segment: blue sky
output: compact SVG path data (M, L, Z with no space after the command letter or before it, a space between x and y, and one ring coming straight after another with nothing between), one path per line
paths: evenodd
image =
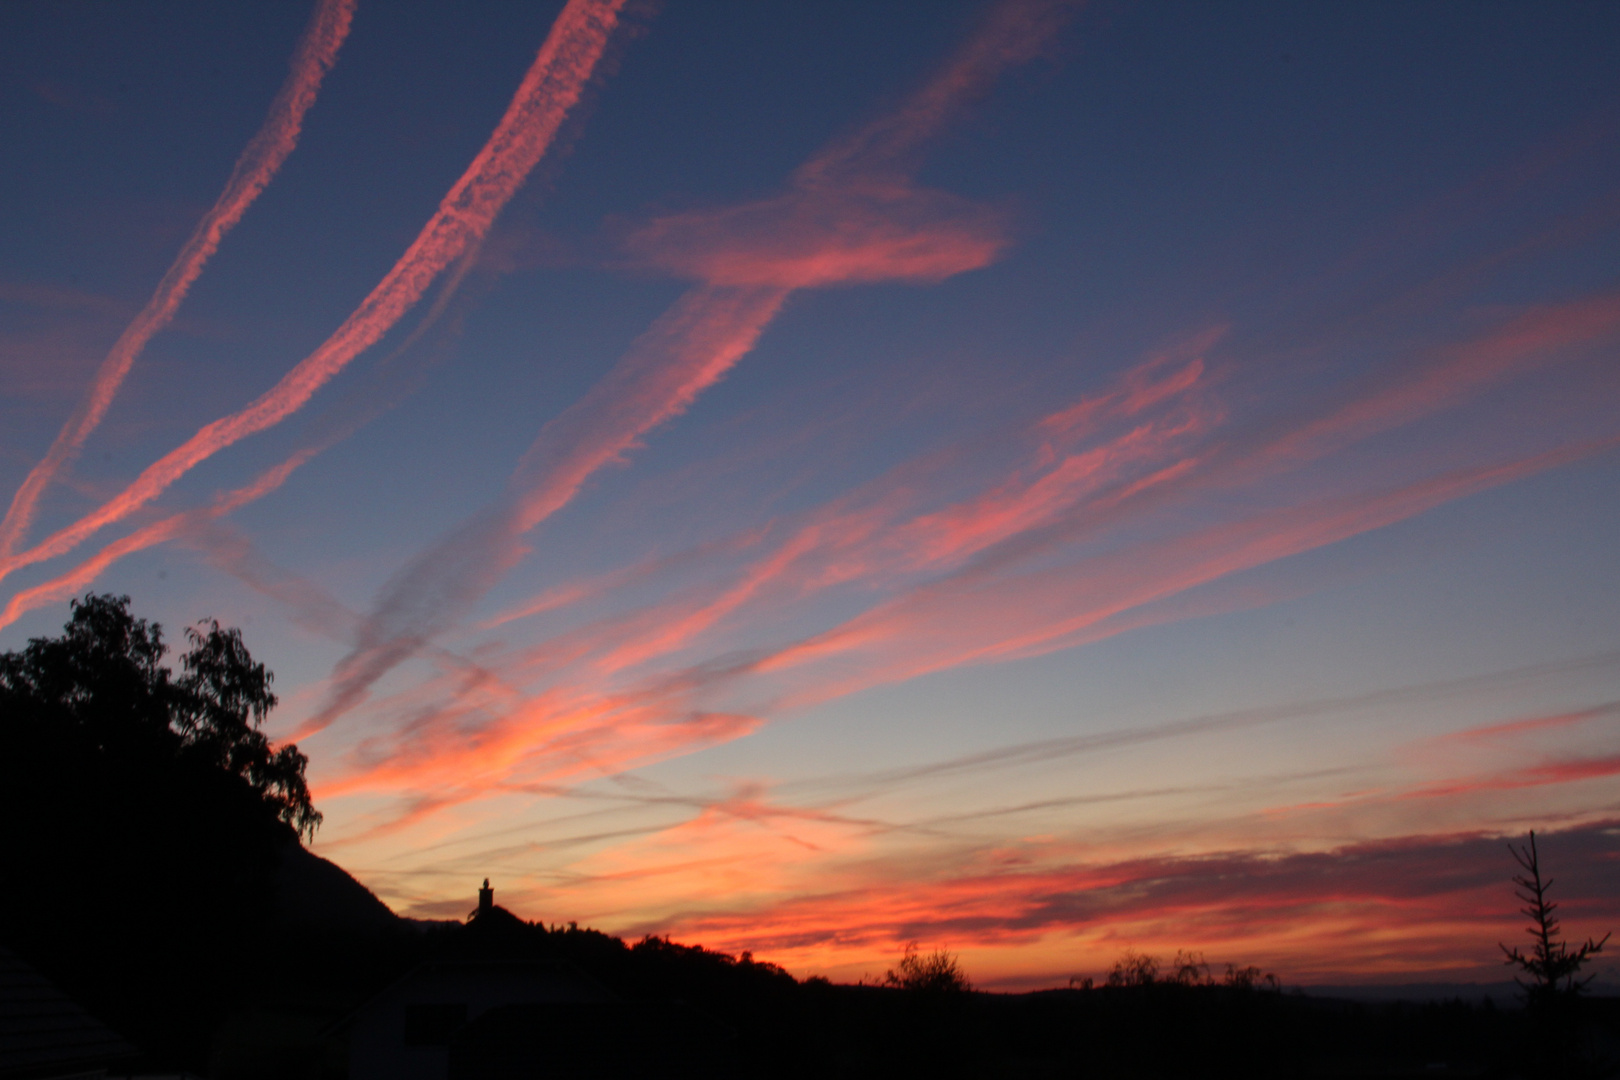
M315 846L408 913L459 914L484 875L523 916L672 934L841 978L877 970L910 939L958 950L987 985L1035 986L1103 967L1125 946L1268 964L1294 979L1490 976L1514 906L1482 840L1539 828L1568 854L1572 930L1612 922L1620 742L1620 449L1620 288L1615 11L1596 5L797 4L374 4L26 4L0 11L0 219L0 469L8 486L0 647L53 631L85 590L121 592L171 633L202 616L237 625L277 675L276 733L305 749L326 823ZM1258 936L1241 917L1266 866L1278 872L1276 933ZM1376 857L1398 868L1354 888L1319 871Z

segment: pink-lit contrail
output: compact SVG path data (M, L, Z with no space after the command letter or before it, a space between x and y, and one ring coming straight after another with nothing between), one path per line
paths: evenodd
M591 475L629 450L641 436L680 412L746 354L783 303L787 290L764 287L695 289L656 322L600 384L543 429L514 474L502 503L479 515L407 566L387 587L382 600L360 631L356 648L337 667L332 701L300 731L300 737L319 730L360 701L375 680L461 619L523 553L521 537L569 501Z
M0 527L0 556L10 556L32 523L40 497L59 471L71 461L103 418L130 369L149 341L172 320L181 303L228 231L236 225L297 145L303 120L350 29L356 0L320 0L293 58L290 73L275 100L266 121L239 158L222 194L194 231L147 304L123 332L99 368L86 397L15 494Z
M123 557L177 538L198 527L260 498L280 487L295 470L314 456L319 448L306 448L263 473L250 484L222 495L211 506L181 512L147 525L105 547L80 565L55 578L15 594L0 613L0 630L8 627L24 614L39 607L64 600L90 585L108 567Z
M1613 448L1615 439L1600 439L1510 462L1436 476L1390 491L1278 511L1030 574L961 572L961 560L1064 519L1075 505L1110 508L1157 478L1175 481L1208 455L1184 456L1183 439L1200 437L1220 411L1197 401L1207 365L1195 357L1156 358L1125 373L1115 386L1039 420L1040 453L972 496L922 514L906 497L925 477L911 470L857 499L842 498L808 519L718 596L660 604L547 643L545 665L558 668L587 659L597 674L669 654L735 611L777 605L783 592L799 597L851 574L892 583L919 563L956 573L922 585L820 636L704 679L780 678L803 664L832 659L855 668L835 677L818 664L793 677L774 707L800 706L945 667L1044 653L1178 617L1151 605L1235 572L1406 519L1443 502ZM474 702L460 692L433 722L412 727L405 756L423 767L390 757L387 783L421 785L441 793L440 807L459 800L442 794L453 769L439 755L477 756L485 786L555 750L561 729L595 740L595 765L646 750L633 735L651 714L670 724L697 708L678 673L596 701L582 683L583 699L549 692L516 709ZM1227 481L1312 460L1343 442L1437 410L1524 366L1547 362L1549 351L1602 344L1613 330L1608 303L1594 302L1523 316L1500 331L1443 351L1397 385L1446 386L1445 394L1397 392L1380 383L1304 424L1312 439L1283 430L1204 480ZM334 675L338 709L357 703L371 679L445 628L432 620L482 586L499 553L515 551L522 510L507 507L503 515L480 519L412 567L370 620L379 627ZM622 442L605 419L627 420L665 396L627 377L612 394L603 385L544 434L526 464L546 467L514 478L513 499L531 498L531 513L554 510ZM479 711L498 714L488 737L469 740L467 717ZM665 361L676 353L662 335L647 335ZM681 365L648 369L672 379ZM1213 331L1198 337L1196 352L1215 341ZM299 737L331 719L329 710Z
M331 701L300 730L300 738L323 728L361 701L376 680L468 614L474 604L524 554L520 538L570 500L589 476L630 449L640 436L680 412L746 354L793 290L875 281L935 281L986 266L1007 243L998 216L957 197L916 187L906 157L941 126L968 96L985 88L1004 68L1037 55L1071 4L1058 0L1015 0L999 5L969 43L900 109L815 155L796 172L792 188L781 196L732 208L662 218L629 239L628 247L639 262L697 279L698 284L653 326L590 395L546 426L509 483L506 497L408 565L388 586L352 650L336 668Z
M148 468L119 495L27 551L0 560L0 579L21 567L63 554L103 527L123 519L158 496L194 466L237 441L267 429L302 407L313 394L363 351L378 341L421 297L438 276L486 233L503 207L547 150L569 111L580 98L616 26L625 0L569 0L490 139L447 195L409 249L336 332L263 395L243 409L210 424Z

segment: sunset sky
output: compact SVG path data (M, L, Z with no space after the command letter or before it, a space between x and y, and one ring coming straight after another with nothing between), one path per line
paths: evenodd
M704 944L844 981L882 974L908 941L955 951L978 986L1023 990L1101 973L1126 948L1262 965L1294 983L1505 978L1496 942L1519 936L1506 840L1537 828L1571 937L1620 927L1620 5L1355 4L588 0L520 4L322 0L311 4L12 3L0 12L0 650L59 630L74 595L119 592L174 640L203 616L236 626L277 676L273 734L304 749L324 825L313 843L404 915L463 918L483 877L519 916Z

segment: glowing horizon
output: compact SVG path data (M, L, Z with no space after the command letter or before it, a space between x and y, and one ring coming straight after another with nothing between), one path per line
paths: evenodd
M485 876L519 916L684 939L844 980L879 974L910 940L959 952L976 984L1015 990L1099 975L1125 948L1267 967L1291 983L1503 977L1496 943L1519 935L1504 836L1543 835L1572 938L1620 919L1620 205L1612 191L1620 101L1596 43L1619 28L1606 10L1488 14L1461 35L1456 12L1119 9L1045 0L949 3L923 26L909 5L659 11L611 0L421 13L324 0L310 11L18 19L12 118L28 165L0 187L14 243L0 264L9 513L0 529L0 649L57 630L69 596L112 590L171 631L204 616L237 626L278 677L274 735L300 743L326 823L313 844L405 915L458 918ZM113 58L102 71L73 42L87 33Z

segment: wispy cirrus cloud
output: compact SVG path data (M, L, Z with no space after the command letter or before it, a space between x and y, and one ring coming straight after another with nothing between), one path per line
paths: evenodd
M421 298L437 278L479 241L546 151L571 109L580 99L616 27L624 0L570 0L557 20L491 137L442 201L438 209L399 261L331 337L246 408L213 422L146 469L126 489L84 517L23 552L0 557L0 579L22 567L64 554L104 527L124 519L154 499L197 464L238 441L273 426L296 411L354 358L381 339Z
M1522 737L1561 731L1611 717L1620 716L1620 702L1607 702L1587 708L1552 714L1527 717L1475 727L1451 733L1436 740L1437 747L1455 744L1472 745L1519 741Z
M174 514L146 525L106 546L76 567L47 581L14 594L0 612L0 629L10 626L29 611L68 599L93 584L104 571L119 560L137 552L190 535L211 522L263 497L282 486L294 471L318 452L311 448L295 454L262 474L248 485L220 494L211 505Z
M1460 470L1388 491L1289 508L1096 557L1085 562L1010 577L992 576L975 567L870 610L840 626L759 660L754 670L769 672L842 658L861 672L815 680L804 701L968 663L1035 655L1094 639L1107 621L1146 604L1241 571L1390 525L1452 500L1620 446L1619 435L1500 464Z
M33 521L39 499L57 473L69 463L101 421L138 356L153 337L171 322L185 297L222 241L268 184L296 146L304 120L349 31L356 0L320 0L292 59L291 71L271 107L269 116L237 161L224 190L191 235L150 300L120 336L98 370L84 399L58 434L43 459L32 468L13 497L0 526L0 556L10 556Z
M1299 851L1308 836L1362 832L1348 822L1405 821L1398 808L1420 802L1452 807L1440 820L1482 820L1468 807L1514 816L1503 795L1605 780L1613 763L1579 756L1478 773L1457 772L1381 778L1365 764L1302 777L1244 778L1168 787L1093 791L1014 804L989 803L921 817L877 811L871 800L945 781L989 782L989 774L1188 740L1222 740L1265 729L1469 701L1484 709L1504 695L1612 665L1611 654L1475 676L1001 747L893 770L838 775L778 787L744 783L713 799L616 787L569 788L595 776L612 776L615 754L601 754L585 768L554 753L556 734L500 725L500 757L484 760L455 733L428 715L407 742L422 755L414 764L388 753L383 773L360 770L322 793L323 799L361 792L414 792L403 815L387 815L368 831L336 839L345 846L372 842L470 801L523 793L596 805L577 830L560 832L526 820L509 846L485 844L461 830L480 815L459 814L446 842L467 867L501 867L515 894L542 910L588 911L611 923L635 913L651 922L616 923L623 932L675 932L732 950L749 949L799 970L852 977L914 938L961 950L982 982L999 982L998 949L1007 951L1006 977L1049 983L1105 965L1127 944L1170 952L1187 946L1242 963L1262 961L1291 979L1375 977L1475 968L1479 935L1493 933L1507 908L1480 904L1481 918L1464 926L1455 917L1461 892L1442 889L1431 905L1398 863L1403 845L1445 848L1481 836L1401 836L1324 851ZM621 762L637 747L634 729L566 710L556 698L542 715L605 750L622 734ZM1154 830L1108 828L1086 812L1117 804L1157 806ZM1294 804L1274 797L1343 772L1351 793L1335 803ZM1030 974L1027 947L1062 939L1071 971ZM1002 818L1055 837L992 841L978 826ZM1200 819L1196 829L1164 829L1165 808L1176 804ZM1586 881L1567 893L1586 916L1600 891ZM1264 909L1274 922L1265 934L1244 932L1244 913ZM1356 963L1345 964L1344 940L1363 941ZM535 861L555 866L555 870L530 879ZM633 885L637 901L624 908L625 889ZM1482 731L1530 722L1480 724ZM1501 885L1499 864L1484 878Z
M947 626L979 639L994 638L994 595L1019 593L1006 607L1007 618L1024 628L1025 645L940 656L940 666L1055 647L1119 632L1129 612L1207 581L1402 519L1449 499L1604 451L1604 440L1417 484L1402 493L1350 499L1368 514L1359 525L1321 503L1254 519L1242 528L1280 542L1284 517L1319 523L1315 540L1300 534L1280 547L1253 547L1235 562L1209 563L1183 576L1199 553L1212 554L1241 529L1234 524L1140 547L1096 563L1068 563L1031 580L1022 592L1003 571L1060 549L1077 538L1141 518L1168 500L1237 487L1309 464L1357 442L1453 406L1506 378L1606 346L1620 327L1614 297L1603 297L1535 309L1470 342L1436 349L1386 376L1372 378L1325 409L1255 435L1223 433L1221 408L1199 389L1205 365L1200 355L1173 368L1156 359L1126 372L1114 388L1082 399L1038 421L1028 462L972 497L919 511L930 481L911 467L825 507L717 592L636 613L581 634L622 639L599 667L608 672L677 650L743 604L865 579L891 589L910 570L957 570L960 560L974 558L957 579L916 585L889 603L895 612L959 588L961 611L933 610L878 632L881 607L793 652L759 662L773 668L817 652L861 651L880 638L920 643ZM1102 580L1119 590L1136 581L1147 589L1098 607L1079 605L1073 590ZM1034 644L1046 622L1023 604L1044 598L1071 613L1044 646ZM1219 332L1198 337L1198 352L1219 342ZM1109 421L1116 425L1111 439L1098 438Z
M766 549L705 587L565 633L503 660L508 686L545 676L557 686L518 705L450 696L441 715L422 723L460 733L488 722L518 746L531 730L536 740L513 777L538 767L554 724L579 724L605 747L621 717L659 709L670 722L705 711L709 698L749 701L747 715L773 715L946 668L1039 655L1181 616L1162 607L1165 600L1240 572L1411 518L1449 501L1601 453L1616 441L1605 437L1501 462L1441 472L1401 485L1289 505L1094 551L1073 544L1140 521L1166 505L1313 461L1337 448L1457 402L1521 366L1546 363L1545 335L1521 333L1521 318L1499 339L1490 335L1410 367L1394 383L1373 380L1335 405L1254 437L1232 439L1221 430L1222 411L1203 388L1203 358L1154 359L1126 372L1113 385L1031 423L1026 457L964 497L934 502L929 472L906 467L805 516L791 528L759 532L728 552ZM718 630L730 619L739 629L840 585L871 597L862 613L796 643L737 651ZM439 766L382 750L388 779L357 760L344 784L374 791L438 783ZM1611 330L1607 316L1594 319L1587 333L1554 336L1557 348L1590 347ZM603 680L634 667L642 672L625 688L604 690ZM1406 392L1413 383L1446 385L1442 395ZM618 757L604 754L596 763L605 772Z
M692 717L702 715L685 673L652 677L623 691L603 691L598 677L688 648L704 631L747 604L890 576L937 572L1117 481L1198 426L1206 410L1196 394L1201 363L1195 359L1175 367L1153 360L1083 403L1091 419L1081 424L1073 405L1058 414L1061 423L1036 423L1025 463L982 493L943 507L912 502L922 475L906 468L800 522L718 594L644 609L538 646L502 665L507 685L525 682L538 669L556 670L590 658L586 674L567 673L560 687L520 700L491 701L484 686L452 689L452 704L424 724L408 724L398 732L399 746L413 747L402 758L390 752L325 790L386 790L392 785L444 784L454 774L478 775L481 783L464 789L474 795L508 768L515 783L577 774L571 757L556 754L555 731L566 727L595 747L591 768L607 774L629 760L648 761L647 746L658 745L660 754L678 752L680 732L693 731L706 746L714 736L708 726L690 727ZM650 741L641 732L658 717L660 737ZM465 558L471 547L448 545L438 550ZM577 436L563 442L572 448L589 445ZM471 562L479 571L489 566L488 556ZM758 720L731 733L752 731ZM394 744L391 737L370 745Z
M1049 984L1069 973L1096 974L1128 946L1168 954L1180 948L1199 948L1216 961L1261 962L1295 983L1317 977L1383 979L1436 970L1483 973L1499 964L1493 942L1517 935L1519 921L1506 887L1504 837L1488 832L1409 834L1314 851L1227 850L1190 857L1173 855L1040 866L959 865L946 874L915 881L839 879L846 886L736 911L690 909L659 924L732 951L747 948L814 971L833 949L844 968L886 961L907 939L941 943L992 964L995 948L1044 940L1070 965L1044 974ZM1566 895L1580 897L1582 922L1615 918L1616 872L1616 823L1600 820L1542 834L1549 860L1567 868Z
M361 702L378 679L471 613L473 606L524 554L522 537L571 499L590 475L628 452L640 437L680 413L747 354L794 290L884 280L933 281L985 266L1006 242L997 217L953 196L916 189L909 177L916 148L1008 66L1036 56L1070 5L1033 0L1016 0L998 5L971 41L899 109L817 154L796 173L788 194L742 207L661 218L630 237L625 246L642 265L699 279L699 284L653 325L588 396L546 425L513 475L502 502L467 523L395 576L336 672L331 700L302 730L316 732Z

